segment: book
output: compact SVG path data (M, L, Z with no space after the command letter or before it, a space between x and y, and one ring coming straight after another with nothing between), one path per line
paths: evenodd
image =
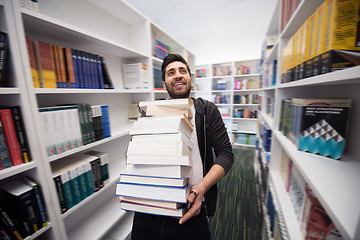
M143 117L138 119L134 124L130 131L130 135L149 134L159 134L178 133L182 133L189 137L191 136L191 131L194 129L189 119L184 115L173 115L175 116L152 117Z
M188 179L189 178L184 178L164 177L150 176L138 175L124 174L120 174L120 182L126 183L130 183L148 185L168 186L177 187L183 187L187 185Z
M97 58L98 66L98 70L99 74L102 74L103 80L104 89L114 89L114 85L109 73L104 57L100 56Z
M8 77L9 52L9 45L8 34L0 31L0 87L5 87L10 86L10 83Z
M351 108L351 99L296 99L298 104L297 110L298 122L295 122L294 130L295 134L298 138L297 146L300 151L305 151L322 155L335 159L341 159L344 148L345 141L349 126L349 116Z
M146 89L150 86L148 86L149 83L147 79L147 65L142 63L134 63L132 64L125 64L123 65L124 75L124 87L127 89Z
M107 105L101 105L102 119L103 126L104 138L112 137L111 136L111 128L110 123L109 106Z
M142 114L141 114L140 110L139 105L138 103L133 103L135 104L130 104L129 111L128 121L130 122L130 123L135 121L139 118L140 118Z
M127 151L127 155L142 155L147 157L152 155L167 156L169 157L169 159L173 156L191 156L191 149L186 143L182 142L173 142L159 141L155 142L145 141L136 141L133 140L129 142L129 143Z
M119 200L122 202L127 202L132 203L146 205L161 208L173 209L174 210L184 207L184 204L182 203L172 202L164 201L160 201L148 199L136 198L123 196L119 196Z
M335 226L331 219L314 193L307 185L306 187L306 194L304 210L302 218L300 224L300 229L304 239L328 239L327 236L331 234L331 231L335 230Z
M47 43L40 41L34 41L34 42L37 64L39 71L40 87L45 88L56 88L56 78L55 67L53 59L53 55L51 49L51 45Z
M169 187L150 185L143 185L130 183L126 183L118 182L116 189L116 196L125 196L138 198L142 198L156 200L175 202L183 203L187 203L187 196L189 195L190 189L189 187Z
M61 213L63 213L74 206L75 205L71 188L71 184L69 175L68 174L65 170L63 165L57 164L53 164L52 166L53 178L56 190L60 208Z
M11 157L10 159L9 151L7 146L6 137L3 130L2 122L0 119L0 170L8 168L12 166Z
M178 133L171 133L167 134L163 134L143 135L133 135L132 137L132 141L141 142L182 142L187 143L185 144L191 148L192 148L192 143L188 136L184 135L186 134Z
M46 208L42 192L41 187L36 181L28 177L26 177L21 180L25 183L25 184L33 189L33 194L34 194L37 207L37 211L39 212L39 214L42 226L44 227L48 225L47 214Z
M104 138L104 133L102 120L102 116L101 105L92 105L91 108L92 123L94 131L95 136L95 142Z
M19 143L17 138L16 131L12 114L10 109L1 109L0 112L0 119L2 123L3 127L3 129L7 143L8 150L11 158L12 164L14 166L18 165L23 163L22 156Z
M161 100L151 101L143 101L139 102L139 106L140 110L145 112L147 117L148 116L158 116L179 115L184 115L189 118L189 119L193 117L192 114L191 107L189 101L189 99L185 98L180 99Z
M192 161L190 156L174 156L158 155L128 154L126 158L127 163L134 164L139 164L160 165L177 165L188 166L192 166Z
M31 74L33 82L33 87L35 88L39 88L41 87L40 83L39 72L37 63L35 50L33 41L27 36L26 37L26 42L27 46L28 54L30 65Z
M0 225L3 229L3 230L6 234L11 240L21 240L25 238L25 237L29 235L25 230L20 222L16 219L10 214L8 212L1 203L0 206Z
M16 134L18 139L19 145L22 155L23 162L27 163L27 162L31 161L31 158L29 146L26 132L22 115L21 111L20 106L8 106L8 107L11 111L14 122L14 125L16 130Z
M130 202L122 201L120 201L120 205L123 210L127 211L131 211L158 215L168 216L180 218L186 213L186 209L184 208L174 209L162 208L146 205L138 204Z
M151 176L160 177L181 178L188 178L192 176L192 169L190 166L170 165L157 165L137 164L133 164L127 163L126 169L124 173L134 175L138 175Z
M1 193L2 202L7 210L20 222L22 222L27 233L30 235L38 231L42 226L41 220L33 190L33 188L27 185L19 180L14 180L5 184L0 187Z
M104 152L94 151L96 150L93 150L85 152L85 154L98 157L100 158L101 168L101 175L102 181L104 185L108 184L110 182L109 175L109 169L108 165L109 161L108 158L108 154Z
M63 48L64 59L65 63L65 70L67 85L68 88L76 88L76 81L74 73L74 69L71 50L70 48Z

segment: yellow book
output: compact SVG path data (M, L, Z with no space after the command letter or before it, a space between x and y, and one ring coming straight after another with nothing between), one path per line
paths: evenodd
M313 31L314 36L313 43L314 41L313 47L313 51L312 70L312 76L317 76L320 72L320 50L321 30L324 14L324 4L323 4L319 6L315 12L314 27L314 33Z
M359 0L349 0L345 1L337 0L325 0L323 8L323 16L324 20L321 25L320 36L321 34L320 43L320 65L321 63L320 73L323 73L355 66L360 64L360 58L359 54L360 46L359 12L360 4Z

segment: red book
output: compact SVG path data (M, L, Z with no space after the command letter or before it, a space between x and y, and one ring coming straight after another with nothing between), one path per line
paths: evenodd
M7 142L9 152L12 162L13 165L15 166L23 163L20 147L17 137L14 123L10 109L3 109L1 110L0 111L0 118L2 122L6 140Z

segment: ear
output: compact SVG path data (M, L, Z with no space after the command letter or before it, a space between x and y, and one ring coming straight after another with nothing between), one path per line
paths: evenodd
M166 85L164 80L163 82L162 80L163 88L166 89Z

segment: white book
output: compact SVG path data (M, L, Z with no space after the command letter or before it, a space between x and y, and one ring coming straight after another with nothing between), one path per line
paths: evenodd
M164 116L184 114L189 118L193 118L192 114L191 107L189 100L187 98L184 98L180 99L159 100L153 101L143 101L139 103L139 108L146 113L146 116Z
M116 189L116 196L125 196L139 198L166 201L183 203L187 203L187 198L189 194L190 188L186 187L182 188L183 187L166 187L160 186L144 185L128 183L124 183L118 182Z
M164 177L148 176L136 175L124 174L120 174L120 182L125 183L130 183L148 185L169 186L178 187L182 187L186 186L188 182L188 178L178 178Z
M188 118L183 115L175 115L177 116L155 117L147 117L139 118L134 124L130 131L130 135L156 134L184 133L186 136L190 138L193 127L191 123Z
M128 147L127 151L127 155L146 155L146 156L150 155L169 156L169 157L176 156L190 156L191 152L191 150L189 146L183 142L153 142L149 141L145 142L139 141L130 141Z
M120 204L121 208L126 211L131 211L144 213L151 214L167 216L179 218L181 218L186 212L185 208L175 209L162 208L146 205L139 204L121 201Z
M125 171L126 174L138 175L149 176L168 177L179 178L188 178L192 176L192 170L190 166L170 165L160 165L138 164L130 164L128 162Z
M192 147L192 143L188 136L182 133L176 133L172 134L161 134L141 135L133 135L132 137L132 141L152 142L183 142L187 144L191 149Z
M162 201L147 199L136 198L123 196L119 196L119 200L123 202L127 202L145 205L162 208L175 209L173 210L181 208L185 206L184 203L178 203L174 202Z
M127 163L136 164L145 164L154 165L152 164L159 165L177 165L188 166L192 166L192 161L190 156L174 156L154 155L148 155L132 154L128 154L127 157Z

